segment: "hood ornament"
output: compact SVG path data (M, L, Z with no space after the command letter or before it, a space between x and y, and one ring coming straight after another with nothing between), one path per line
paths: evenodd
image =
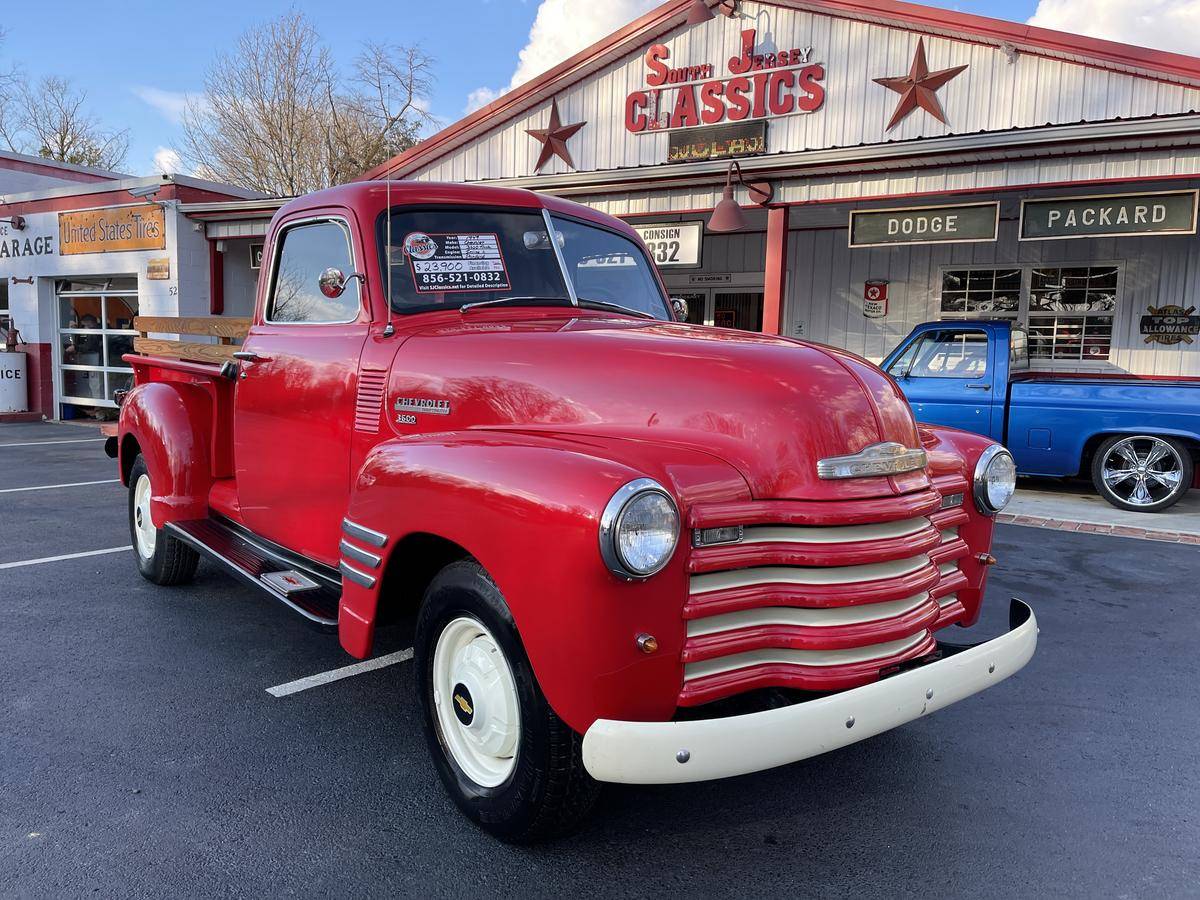
M855 454L823 459L817 462L818 478L828 480L894 475L923 469L927 463L927 455L924 449L912 449L895 442L885 442L869 446Z

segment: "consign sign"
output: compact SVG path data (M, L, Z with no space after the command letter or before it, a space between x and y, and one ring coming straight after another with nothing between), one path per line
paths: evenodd
M850 212L849 241L850 247L862 247L904 244L917 244L996 241L999 212L998 201L966 205L901 209L854 211Z
M1138 195L1123 195L1027 200L1022 203L1020 239L1025 241L1083 238L1098 236L1130 236L1196 233L1197 190Z

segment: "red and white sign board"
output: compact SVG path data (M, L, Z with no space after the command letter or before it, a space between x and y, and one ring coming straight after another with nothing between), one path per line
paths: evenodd
M866 318L885 318L888 310L888 288L889 282L882 280L872 280L865 283L864 292L864 306L863 313Z

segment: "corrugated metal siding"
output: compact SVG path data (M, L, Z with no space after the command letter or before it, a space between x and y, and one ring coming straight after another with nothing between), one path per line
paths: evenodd
M790 234L788 288L784 322L789 334L842 347L877 362L918 323L939 317L941 271L946 267L1118 263L1123 270L1109 369L1164 376L1200 376L1200 342L1167 346L1143 341L1138 324L1147 307L1171 304L1196 305L1200 294L1200 237L1146 237L1027 242L1017 241L1018 200L1002 198L1002 223L997 243L916 246L852 251L848 248L846 226L850 205L798 210L793 223L801 229ZM866 279L889 279L889 316L881 321L862 316L862 292ZM1053 363L1054 369L1095 371L1095 367Z
M768 145L773 153L1057 124L1174 114L1200 110L1200 90L1024 53L1011 62L999 48L925 35L930 69L966 64L970 67L938 93L951 125L945 126L920 110L888 133L885 129L899 95L873 83L873 78L903 75L909 70L919 35L912 31L746 2L739 21L721 17L668 38L672 65L712 63L723 78L727 59L738 53L740 29L756 21L761 44L772 38L776 48L814 46L813 60L826 65L826 103L818 112L771 120ZM585 121L589 124L569 145L579 172L664 164L667 152L667 134L630 135L623 126L625 96L646 84L643 46L636 53L563 92L557 98L564 123ZM473 181L533 175L540 146L525 130L546 126L548 102L459 149L414 176L426 180ZM545 175L572 171L557 158L542 170Z
M1170 150L1148 150L946 166L921 170L874 173L850 172L841 175L779 181L776 200L786 203L806 203L921 194L934 195L966 190L1060 184L1065 182L1114 181L1167 177L1200 176L1200 149L1190 147ZM696 186L653 191L574 195L570 198L612 215L623 216L711 209L720 198L719 186ZM1105 193L1124 189L1110 184L1097 188ZM742 191L741 202L749 203Z

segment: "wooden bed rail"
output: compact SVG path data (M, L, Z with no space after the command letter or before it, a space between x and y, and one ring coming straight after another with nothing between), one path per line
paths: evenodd
M140 333L134 340L134 351L139 354L218 364L233 359L233 354L247 335L251 322L250 318L220 317L169 317L139 316L134 319L134 329ZM209 337L218 339L216 343L148 338L149 333L160 333Z

